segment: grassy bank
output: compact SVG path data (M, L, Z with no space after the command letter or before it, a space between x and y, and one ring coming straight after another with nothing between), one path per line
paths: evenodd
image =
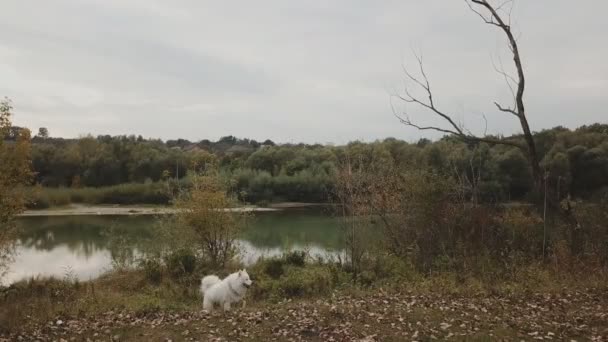
M209 315L202 312L198 288L201 276L212 271L198 263L188 267L175 267L175 262L168 260L163 264L143 264L139 268L116 270L90 282L80 282L72 278L23 281L3 290L0 308L0 332L2 337L48 340L75 337L79 339L107 339L117 336L122 340L162 340L166 338L177 340L265 340L270 339L327 340L332 337L346 340L367 338L371 341L442 338L487 340L496 338L529 339L540 336L548 339L583 338L608 335L605 324L608 313L608 276L603 272L593 272L561 273L547 265L531 264L509 279L491 280L447 272L430 275L421 275L403 265L393 263L383 269L370 270L368 277L355 277L337 264L303 259L296 253L284 257L262 260L248 270L255 284L247 295L247 308L243 311L222 315ZM230 271L224 270L216 273L225 275Z
M28 197L28 209L45 209L66 206L72 204L97 205L113 204L126 205L169 205L172 198L171 192L166 183L129 183L112 186L100 187L67 188L63 187L56 188L48 187L34 187L27 189ZM312 205L308 202L285 202L291 200L297 196L270 195L264 196L254 196L247 194L247 202L263 207L270 207L278 203L280 208L301 206L303 204ZM327 202L328 198L326 194L313 199L312 204Z
M169 204L171 198L167 189L167 185L163 183L148 183L144 184L134 183L130 183L112 186L95 188L90 187L78 188L60 188L36 187L28 189L29 197L28 209L44 209L52 207L58 207L73 204L88 204L92 205L103 204L151 204L164 205Z

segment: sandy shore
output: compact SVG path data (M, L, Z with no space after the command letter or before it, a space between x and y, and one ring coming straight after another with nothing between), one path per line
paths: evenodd
M334 205L330 203L318 203L296 202L280 202L278 203L272 203L267 207L274 209L286 209L301 208L322 207L326 207Z
M103 215L115 216L126 215L159 215L175 213L175 209L167 207L148 207L126 206L73 206L75 205L64 208L58 208L39 210L28 210L21 214L22 217L43 216L80 216ZM277 211L282 209L276 208L243 207L239 208L227 209L234 211L243 211L258 212Z

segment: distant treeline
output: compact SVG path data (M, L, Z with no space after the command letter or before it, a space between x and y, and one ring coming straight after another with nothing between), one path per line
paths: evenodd
M193 142L184 139L164 141L133 136L89 136L76 139L50 138L46 129L41 129L39 134L33 138L33 165L36 172L36 183L46 187L80 188L113 186L128 183L155 183L176 180L187 184L186 172L195 165L201 166L213 159L219 166L222 173L233 180L233 190L248 202L273 201L299 201L326 202L333 188L333 178L338 167L349 160L364 158L376 162L380 165L389 163L405 168L429 168L439 173L458 178L465 185L474 187L480 199L489 201L523 200L532 188L530 171L524 155L516 148L502 145L468 144L449 136L433 142L425 139L412 143L392 138L370 143L353 142L343 146L296 144L276 144L269 140L262 142L230 136L222 138L215 142L204 140ZM595 124L574 130L558 127L536 133L535 138L543 166L547 171L550 186L562 196L589 198L606 192L608 188L608 124ZM512 140L522 139L513 135Z

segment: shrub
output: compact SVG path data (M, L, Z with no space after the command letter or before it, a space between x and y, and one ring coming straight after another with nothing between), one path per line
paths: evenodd
M302 267L305 265L307 252L303 251L290 251L292 252L285 253L283 257L286 263L295 266Z
M250 273L255 282L250 294L256 299L275 299L314 296L327 294L341 284L347 283L353 278L338 265L332 262L323 262L319 260L313 263L305 262L305 252L287 252L281 256L259 260L249 268Z
M377 279L376 274L373 272L368 270L364 270L358 274L358 279L361 284L365 286L369 286L373 284Z
M267 259L260 259L256 264L256 269L260 270L266 275L273 279L278 279L285 273L285 269L290 266L298 267L302 267L306 266L306 252L302 251L291 251L287 252L280 256Z
M28 192L28 202L27 207L31 209L45 209L51 207L67 205L71 203L70 194L71 189L61 188L51 188L33 187Z
M148 280L155 284L159 284L162 279L162 265L159 259L155 258L147 258L140 260L140 267L144 272L145 275Z
M270 201L266 200L261 200L257 202L257 206L264 208L268 208L270 205Z
M165 257L165 263L168 271L171 275L175 277L179 277L186 274L192 274L196 267L196 257L191 250L186 248L184 248L174 251Z
M295 169L290 171L284 169L279 172L275 173L265 170L239 169L232 174L232 177L235 181L233 192L244 194L244 200L262 205L271 201L294 201L323 202L327 200L327 195L333 183L333 179L323 167L310 168L312 169L297 170Z
M279 292L286 297L290 298L295 297L309 296L327 294L333 289L332 275L327 267L322 267L310 266L303 268L295 268L291 267L287 269L286 273L279 280L276 287Z
M223 267L238 253L235 241L238 234L244 227L249 216L248 212L225 210L237 206L236 200L227 194L227 186L216 172L209 172L204 174L191 176L192 184L190 191L182 193L174 202L178 213L174 216L177 230L173 232L190 238L189 244L196 249L202 251L204 257L214 267Z
M56 206L67 205L71 203L100 204L168 204L170 200L170 193L164 183L129 183L117 185L95 188L91 187L79 188L60 188L36 187L30 190L28 197L29 201L28 207L31 209L43 209Z
M281 277L284 273L284 261L281 259L277 258L273 258L262 262L264 266L263 269L264 269L264 273L269 276L273 279L277 279Z

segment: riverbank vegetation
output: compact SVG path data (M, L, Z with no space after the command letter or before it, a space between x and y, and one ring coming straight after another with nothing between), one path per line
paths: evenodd
M36 174L38 185L27 190L34 206L40 208L76 203L171 204L183 210L162 218L138 256L128 249L119 230L110 232L114 270L96 280L81 282L67 271L65 279L33 279L13 284L1 290L0 329L5 337L32 331L47 336L57 331L71 332L56 322L91 320L98 321L117 312L143 322L159 315L199 315L200 294L197 289L202 276L213 273L223 276L242 266L236 260L235 232L245 227L246 219L220 209L250 202L285 200L330 201L338 204L335 214L343 219L343 254L323 259L298 252L286 252L284 256L262 259L247 268L255 283L247 297L252 308L243 312L272 316L271 312L294 307L283 303L328 303L327 319L344 323L342 312L358 301L369 302L367 294L379 292L394 313L402 312L386 299L431 297L430 307L416 309L443 322L449 317L434 309L446 298L469 302L480 296L499 302L535 300L533 293L566 298L577 297L576 289L585 289L584 293L605 293L608 276L607 238L608 202L605 192L605 178L596 172L606 169L606 126L596 125L575 130L555 129L537 134L550 191L534 196L526 159L516 149L483 143L467 144L448 136L436 142L424 141L412 144L392 139L371 143L352 143L345 146L274 145L267 143L240 155L208 150L192 151L185 147L157 145L165 154L182 157L176 178L167 165L156 167L158 177L143 179L124 174L129 183L94 183L89 175L106 173L91 170L109 161L91 163L98 151L114 144L141 148L151 141L125 137L105 139L88 137L63 143L67 144L55 153L77 152L80 170L55 179L54 172ZM593 323L582 329L575 326L560 329L559 336L596 335L602 325ZM524 206L501 206L504 201L536 199L545 195L560 205L544 209L536 201ZM506 337L521 336L522 328L486 323L490 329L479 336L504 333ZM403 331L411 335L422 328L426 337L438 333L429 327L418 328L417 321L403 320L411 326ZM36 137L32 149L53 146L52 138ZM128 154L119 170L137 170L127 166L130 159L143 161L138 154ZM88 158L80 149L84 146L96 146ZM93 328L89 334L105 334L108 328ZM587 306L592 305L586 296L576 303ZM22 195L23 186L15 185L10 187ZM503 314L512 314L520 308L516 305ZM171 241L171 249L157 241ZM382 238L369 239L369 231ZM259 336L276 336L273 330ZM577 320L569 314L559 319ZM605 295L592 300L606 302ZM549 302L538 304L544 311ZM129 335L131 328L118 332ZM7 146L15 146L10 137Z
M398 98L408 104L417 105L442 122L437 127L412 122L408 113L394 113L403 124L422 130L447 133L441 140L410 143L392 138L368 143L353 142L343 146L288 144L223 137L216 142L164 141L133 136L87 136L76 139L52 138L44 127L32 140L31 157L35 180L20 175L31 176L29 131L9 125L10 104L2 103L0 121L0 168L0 223L12 222L15 215L23 210L27 193L31 208L42 208L73 203L171 204L178 210L160 219L147 245L137 252L120 249L128 244L118 230L110 233L114 269L97 279L81 283L68 270L64 279L32 279L15 283L0 290L0 339L52 340L73 338L158 340L170 338L220 340L250 339L259 340L428 340L440 338L492 340L497 339L574 339L601 340L607 335L608 294L608 125L599 123L572 130L560 127L532 133L524 104L525 77L516 36L512 31L510 13L487 1L472 0L468 6L487 23L504 33L517 75L500 70L514 97L510 107L494 102L498 111L518 120L523 134L510 136L477 136L460 124L450 112L439 109L419 55L419 76L403 68L409 82L419 86L418 93L408 88ZM343 225L344 247L332 257L312 256L302 251L287 251L281 256L261 259L247 267L254 283L247 296L251 306L241 311L216 316L200 311L200 278L213 273L223 277L244 266L238 260L237 232L247 227L247 213L223 210L246 203L262 204L274 201L333 202ZM521 201L525 205L505 206L505 202Z
M488 338L496 335L511 338L542 332L543 336L598 336L604 333L600 316L607 313L602 310L576 311L608 300L605 295L608 282L606 245L608 238L605 223L608 218L608 201L593 206L570 204L580 226L572 228L552 212L545 221L535 207L511 208L471 202L471 190L457 181L427 170L398 168L394 165L348 157L341 161L339 172L344 176L336 195L342 199L338 214L344 219L345 253L335 257L313 257L304 252L287 252L281 256L262 259L247 268L255 283L247 297L249 309L221 321L248 317L255 322L248 331L259 338L277 336L274 330L260 330L265 317L276 321L275 313L290 315L303 305L322 311L323 322L308 328L317 338L325 332L316 329L331 321L341 324L357 322L361 319L347 313L349 309L378 300L387 311L379 313L388 323L405 324L403 333L446 336L451 332ZM222 324L210 316L201 316L199 287L201 276L213 273L223 276L242 266L233 258L238 251L230 242L231 233L240 226L233 213L208 208L230 207L229 191L217 173L205 171L189 192L185 191L175 205L194 210L162 219L143 256L120 252L120 240L114 246L115 269L96 280L81 282L68 272L64 279L35 279L15 283L2 291L1 328L6 337L35 332L45 336L74 336L74 330L86 335L132 336L134 330L158 333L142 327L156 324L163 331L166 317L196 317ZM538 314L555 307L557 301L569 311L554 319L561 321L558 326L544 326ZM185 318L177 334L195 334L196 323ZM173 241L176 248L157 249L156 239ZM483 309L473 310L470 319L452 313L464 313L471 302ZM366 239L365 231L374 228L381 239ZM440 307L451 307L455 301L466 306L445 312ZM382 320L373 323L369 330L386 329ZM536 305L532 313L518 304L523 302ZM86 327L86 320L106 322L94 327ZM504 303L504 311L497 311L490 303ZM287 333L298 335L304 330L286 329ZM170 222L181 222L182 230L176 230ZM513 318L520 315L530 318L526 323ZM589 322L583 327L575 322L582 318ZM60 327L64 322L74 322L72 328ZM116 326L106 323L111 315ZM122 326L120 322L132 322L132 326ZM376 314L370 306L366 312ZM403 316L410 306L414 310ZM222 228L218 235L214 227Z
M380 163L390 163L403 168L415 166L475 184L478 199L486 203L528 200L533 189L532 177L526 158L518 148L485 143L466 143L454 137L447 136L437 141L422 140L413 143L391 138L370 143L354 142L341 146L294 144L277 145L270 141L262 143L253 140L224 137L215 142L204 140L195 143L182 139L167 142L132 136L104 136L67 139L35 136L32 145L33 166L36 173L35 183L41 186L32 192L30 207L37 208L74 203L97 204L168 204L176 188L190 187L187 170L194 164L217 163L223 177L232 180L232 192L248 203L262 203L286 201L309 202L327 202L336 187L335 177L338 169L338 162L347 155L355 159L375 159ZM542 166L548 172L548 181L553 192L560 200L568 197L596 200L607 192L608 183L608 131L608 125L596 124L572 130L560 127L538 132L534 136ZM523 137L516 135L505 139L518 142Z

